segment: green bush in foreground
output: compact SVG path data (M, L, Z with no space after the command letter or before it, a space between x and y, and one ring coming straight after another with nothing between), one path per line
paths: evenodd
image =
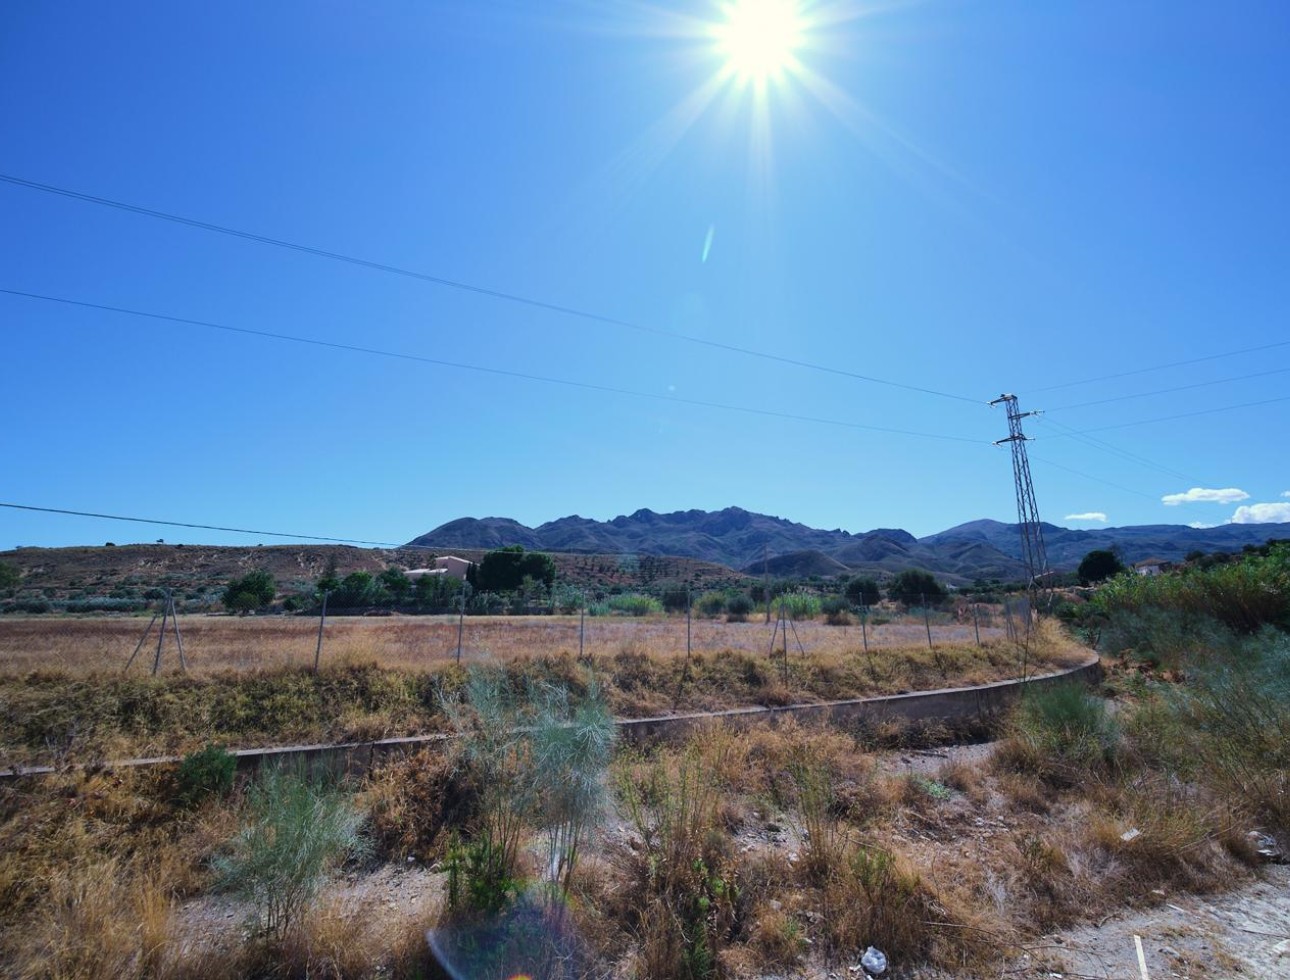
M1011 737L1000 750L998 758L1004 765L1031 772L1056 783L1075 782L1084 775L1104 771L1114 763L1120 735L1108 714L1105 701L1092 695L1080 682L1066 682L1056 684L1027 686L1013 716Z
M1184 743L1191 776L1219 786L1277 827L1290 828L1290 638L1268 631L1246 642L1243 656L1212 661L1195 671L1187 684L1171 692L1167 700Z
M1167 610L1188 617L1203 617L1216 620L1234 633L1253 634L1266 625L1290 627L1290 544L1278 544L1270 547L1267 554L1250 554L1238 561L1205 569L1199 568L1157 576L1123 575L1110 580L1098 590L1092 605L1105 617L1112 618L1117 614L1141 614L1151 609Z
M341 787L335 781L311 777L301 766L267 768L249 791L241 828L231 842L231 851L215 861L219 884L242 895L256 907L260 933L272 942L281 942L310 907L328 878L346 859L360 855L366 849L358 831L363 819Z
M201 750L187 755L181 761L177 775L179 803L185 806L194 806L209 796L224 796L232 789L237 765L236 756L219 746L209 745Z

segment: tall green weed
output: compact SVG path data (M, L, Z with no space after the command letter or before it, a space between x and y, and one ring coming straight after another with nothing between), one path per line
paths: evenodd
M260 932L271 941L281 942L314 902L326 881L342 862L365 852L365 843L358 833L363 819L344 790L333 780L310 776L303 767L268 767L248 792L242 826L231 843L230 851L215 861L219 885L242 894L255 905Z

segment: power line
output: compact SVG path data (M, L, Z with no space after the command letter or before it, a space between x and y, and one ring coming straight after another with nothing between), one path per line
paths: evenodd
M74 510L0 502L0 507L19 510L75 516L154 525L207 530L272 537L387 548L421 547L412 545L403 545L386 542L360 540L238 528L212 525L78 511Z
M0 173L0 181L25 188L124 211L261 244L295 251L394 275L415 279L436 285L597 323L669 338L715 349L881 385L980 405L979 399L876 377L669 330L474 284L229 227Z
M292 343L489 374L529 381L705 408L736 412L786 420L892 434L981 445L981 440L942 434L899 429L716 402L545 376L493 367L452 361L424 356L241 327L29 292L0 287L0 293L24 298L257 337Z
M1132 489L1116 483L1092 476L1081 471L1032 454L1030 459L1073 474L1088 480L1106 485L1125 492L1153 500L1157 499L1154 495Z
M1148 391L1077 403L1046 409L1046 412L1052 412L1087 407L1188 390L1263 377L1290 372L1290 366L1237 376Z
M1198 484L1205 482L1155 462L1135 453L1113 445L1095 437L1081 434L1076 429L1040 415L1039 421L1047 425L1052 425L1064 430L1065 434L1088 446L1157 471L1185 480L1190 480Z
M1173 415L1127 422L1081 430L1065 434L1059 434L1050 438L1062 438L1077 435L1081 435L1161 422L1171 421L1200 416L1225 412L1283 402L1290 401L1290 396L1279 397Z
M1120 372L1030 390L1029 394L1036 394L1126 377L1215 360L1251 353L1290 346L1290 341L1283 341L1252 347L1238 349L1199 357Z

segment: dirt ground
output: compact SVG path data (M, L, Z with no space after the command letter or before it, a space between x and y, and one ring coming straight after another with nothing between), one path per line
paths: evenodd
M1134 936L1140 937L1149 978L1290 978L1290 865L1269 865L1257 880L1229 893L1213 896L1155 894L1160 902L1152 908L1131 911L1052 938L1053 945L1062 947L1035 954L1030 972L1018 976L1081 978L1138 978L1141 973Z

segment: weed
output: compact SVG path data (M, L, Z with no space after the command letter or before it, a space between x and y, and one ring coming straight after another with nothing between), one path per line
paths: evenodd
M400 860L412 854L426 861L444 855L452 828L468 826L478 817L481 791L472 769L460 763L457 753L447 748L424 749L409 757L397 760L372 773L362 795L362 804L368 815L368 834L382 855Z
M249 791L242 827L231 843L231 852L216 861L220 884L245 896L257 908L259 930L272 942L281 942L302 914L310 907L330 874L346 859L362 853L364 843L358 834L361 818L346 795L336 783L308 775L302 768L273 767L266 769Z
M617 728L593 679L585 695L572 705L566 688L549 685L542 687L540 705L531 732L533 770L538 782L534 799L539 824L546 833L548 848L548 872L552 883L567 897L571 877L589 831L599 819L604 803L604 777L617 737Z
M692 747L675 760L660 759L619 770L619 794L642 844L642 853L626 858L627 870L640 894L636 922L643 970L647 976L698 979L714 976L721 947L733 929L739 891L728 852L728 839L718 829L720 760L707 757Z
M1069 785L1083 780L1091 773L1106 771L1114 762L1120 735L1106 712L1105 702L1090 695L1082 684L1067 682L1057 684L1028 686L1014 713L1011 734L997 750L995 760L1000 766L1031 772L1054 784Z
M834 874L843 856L846 842L836 819L836 799L832 777L827 765L806 754L792 766L792 775L796 785L798 809L801 819L805 850L805 869L815 882L824 883Z
M177 797L181 805L192 807L209 796L224 796L232 789L237 762L236 757L220 746L210 745L197 752L185 756L179 766L177 774Z

